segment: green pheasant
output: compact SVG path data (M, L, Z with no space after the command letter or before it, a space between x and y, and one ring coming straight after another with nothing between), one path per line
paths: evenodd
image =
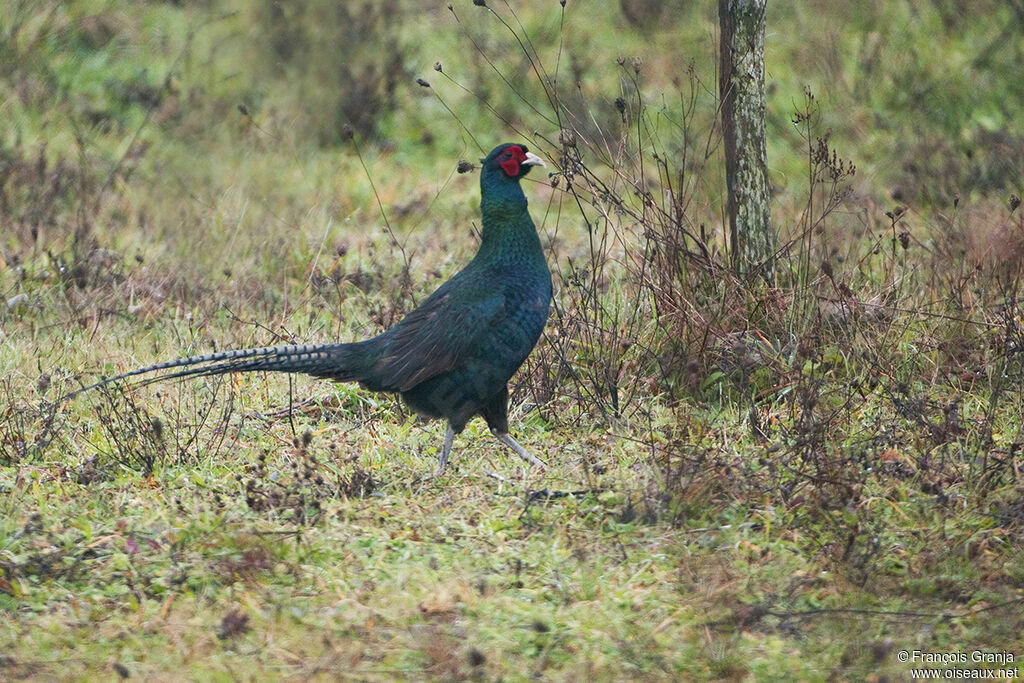
M179 369L143 382L147 383L172 378L258 371L301 373L342 382L354 381L373 391L395 393L422 416L447 419L448 424L437 472L444 473L455 437L473 416L481 415L496 438L529 463L544 468L544 463L529 453L509 435L507 416L508 396L507 383L532 351L546 323L552 291L551 277L520 181L533 167L544 163L521 144L501 144L482 160L481 185L482 239L474 259L394 326L378 336L361 342L268 347L227 351L175 360L146 367L104 380L85 389L160 370Z

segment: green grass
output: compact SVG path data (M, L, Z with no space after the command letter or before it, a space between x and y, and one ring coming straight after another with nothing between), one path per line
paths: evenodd
M1011 7L988 1L959 13L956 3L772 4L768 21L768 123L774 223L791 243L774 284L743 282L678 255L703 228L709 250L722 258L722 162L714 119L714 9L673 2L580 2L490 4L556 77L561 125L515 35L477 6L362 5L292 4L283 19L266 3L75 3L16 3L0 22L0 679L67 679L503 679L846 680L907 678L899 650L1024 652L1020 433L1022 215L1010 197L1021 194L1020 44ZM475 421L457 440L448 474L432 477L445 426L418 422L393 398L301 378L241 376L57 398L94 378L209 349L364 338L387 327L469 259L476 246L477 174L455 174L456 163L509 139L522 139L564 175L525 187L555 274L557 302L544 339L513 383L513 433L553 468L528 472ZM850 175L812 153L821 139L857 167ZM568 159L578 148L582 161L568 193ZM559 128L574 128L577 148L559 141ZM678 199L681 222L658 212Z

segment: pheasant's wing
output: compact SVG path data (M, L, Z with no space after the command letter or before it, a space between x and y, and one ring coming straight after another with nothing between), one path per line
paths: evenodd
M484 297L467 297L464 290L449 287L438 291L382 336L381 355L370 372L385 390L404 392L438 375L453 369L480 349L488 334L493 334L507 316L505 296L499 293Z

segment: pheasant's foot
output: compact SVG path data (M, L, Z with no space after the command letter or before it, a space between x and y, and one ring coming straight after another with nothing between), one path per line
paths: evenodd
M525 461L533 465L542 469L547 469L548 467L545 463L531 454L507 433L498 433L494 432L494 436L503 444L511 449Z
M444 474L449 459L453 444L455 433L452 427L449 425L446 431L442 451L438 457L438 467L435 473L435 477L439 477Z

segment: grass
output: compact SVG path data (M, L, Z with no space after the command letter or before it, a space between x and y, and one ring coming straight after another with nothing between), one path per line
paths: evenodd
M827 4L771 6L767 56L773 213L785 250L773 283L740 281L717 265L725 262L711 8L644 2L473 6L304 5L284 11L269 4L76 2L18 4L0 20L0 209L0 677L18 679L192 678L846 680L907 678L899 651L1011 653L1022 658L1021 349L1021 113L1009 106L1020 87L1013 7L992 2L963 13L952 3L880 3L870 12ZM469 259L476 246L477 177L454 169L504 139L522 139L558 173L526 187L558 289L546 336L513 382L512 431L553 469L529 472L475 421L458 439L447 476L431 478L444 425L420 423L392 398L307 379L257 375L114 389L59 403L57 398L95 377L210 349L365 338L388 326Z

